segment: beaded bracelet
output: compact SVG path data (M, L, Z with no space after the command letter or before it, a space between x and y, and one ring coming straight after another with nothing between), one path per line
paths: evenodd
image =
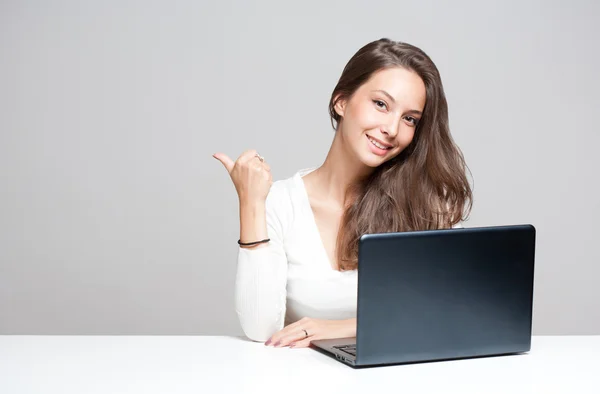
M247 243L242 243L241 240L239 240L237 241L239 245L245 246L249 246L258 244L268 242L270 241L270 238L269 238L259 241Z

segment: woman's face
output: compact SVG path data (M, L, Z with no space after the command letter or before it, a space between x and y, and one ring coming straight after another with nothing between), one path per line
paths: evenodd
M342 118L340 128L345 145L353 152L359 160L369 167L376 167L400 154L411 142L414 136L416 126L420 120L426 101L426 94L424 82L415 72L396 67L378 71L372 75L370 79L360 86L348 101L340 100L336 105L335 110Z

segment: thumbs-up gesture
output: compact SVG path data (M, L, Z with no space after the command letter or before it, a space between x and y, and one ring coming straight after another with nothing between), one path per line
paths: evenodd
M264 202L266 199L273 181L270 167L258 153L256 150L247 150L241 154L235 162L226 155L222 153L215 153L213 156L222 163L228 172L233 182L239 197L241 203L245 203Z

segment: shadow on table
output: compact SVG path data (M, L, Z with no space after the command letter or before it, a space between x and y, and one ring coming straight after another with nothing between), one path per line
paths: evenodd
M230 338L235 339L241 341L255 343L262 343L260 342L259 342L251 340L245 336L230 336Z

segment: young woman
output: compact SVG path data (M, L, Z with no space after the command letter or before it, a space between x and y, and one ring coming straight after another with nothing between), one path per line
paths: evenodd
M335 135L326 159L320 167L301 169L290 178L273 182L269 166L255 150L247 150L235 162L221 152L214 155L226 168L238 192L240 207L240 233L236 288L236 310L243 330L250 339L274 346L307 347L312 340L356 336L358 241L362 234L460 227L460 222L468 216L472 206L472 196L463 155L450 136L447 104L438 69L420 48L383 38L363 46L348 62L331 96L329 110Z

